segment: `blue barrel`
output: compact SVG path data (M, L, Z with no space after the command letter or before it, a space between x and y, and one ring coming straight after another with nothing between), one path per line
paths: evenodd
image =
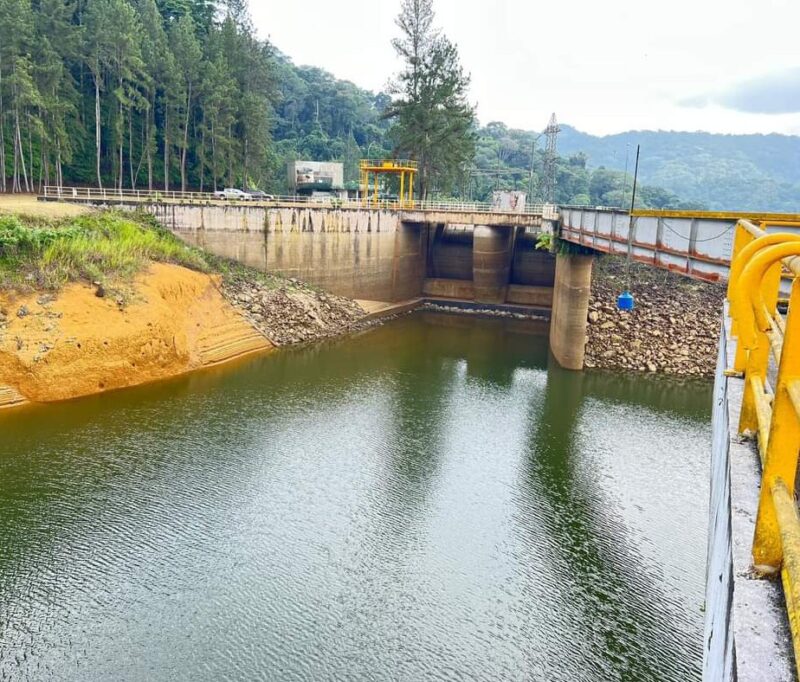
M634 309L634 297L630 292L626 290L618 297L617 301L618 309L624 311L629 311Z

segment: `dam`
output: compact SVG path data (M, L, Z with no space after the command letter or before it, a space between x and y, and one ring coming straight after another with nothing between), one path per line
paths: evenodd
M41 200L66 200L127 210L146 210L163 226L188 243L262 271L273 272L310 283L332 293L367 302L391 303L407 309L425 300L439 303L456 302L551 320L550 348L565 368L582 369L586 339L585 323L591 280L591 259L581 252L556 255L538 242L542 234L552 235L559 221L555 207L542 205L506 210L470 203L392 205L384 201L371 205L356 201L331 205L302 202L233 203L210 200L208 195L173 193L174 199L156 193L96 192L47 188Z

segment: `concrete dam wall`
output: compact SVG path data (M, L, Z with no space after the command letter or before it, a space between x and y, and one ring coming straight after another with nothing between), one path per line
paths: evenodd
M420 294L425 266L425 231L422 226L401 224L396 213L390 211L340 210L329 208L276 208L240 206L198 206L161 204L149 207L161 224L188 242L217 255L233 259L260 270L277 272L306 281L337 294L355 298L391 301L407 300Z
M286 207L155 204L147 207L161 224L191 244L258 269L277 272L312 283L336 294L354 298L397 302L423 296L497 304L517 304L545 310L552 306L556 259L551 254L536 249L537 228L454 225L404 221L398 212L390 210L339 209L331 207Z

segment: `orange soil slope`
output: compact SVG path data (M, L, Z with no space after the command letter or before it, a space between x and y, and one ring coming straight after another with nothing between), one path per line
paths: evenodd
M140 384L169 377L272 347L269 341L252 327L222 296L213 277L173 265L156 264L135 280L135 293L123 308L111 297L97 298L94 287L73 283L54 296L40 294L0 296L0 309L5 315L5 323L0 322L0 408L24 403L57 401Z

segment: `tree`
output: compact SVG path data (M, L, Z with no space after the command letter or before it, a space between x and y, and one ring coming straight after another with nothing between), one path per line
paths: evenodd
M131 116L131 109L144 107L144 100L138 88L145 78L144 66L139 45L142 33L135 11L125 0L95 0L89 4L84 16L85 22L85 61L93 79L95 100L95 129L96 173L98 185L102 188L101 156L103 140L101 94L109 86L113 87L109 113L113 120L113 131L119 156L116 162L116 173L118 185L121 189L124 169L123 157L125 137L125 115Z
M195 33L195 27L191 15L187 13L180 17L171 33L172 50L174 57L182 98L181 104L182 108L181 157L180 165L181 181L181 191L185 191L187 184L186 166L189 147L189 137L190 123L199 75L200 62L202 55L201 49Z
M49 185L51 163L54 168L56 182L59 187L63 184L63 163L71 161L73 148L70 130L76 124L78 93L68 65L78 59L81 39L79 28L72 21L75 11L75 3L71 0L41 0L38 11L35 15L35 29L38 39L35 44L36 79L41 101L41 150L40 176Z
M623 183L623 173L611 170L602 167L595 170L592 174L589 186L589 192L593 205L618 205L618 203L612 203L618 198L609 196L616 191L621 198Z
M41 103L40 95L34 79L34 64L30 55L34 45L34 14L29 0L0 0L0 88L0 93L5 92L5 102L0 105L0 124L5 114L3 106L7 104L11 118L13 158L12 191L32 191L28 171L30 163L26 163L23 141L23 128L27 127L30 139L31 126L40 124L35 115L35 110ZM5 178L5 144L3 140L3 174Z
M395 97L384 115L394 122L390 134L395 143L395 152L407 155L418 162L418 193L424 199L433 187L448 189L463 173L475 154L475 111L466 99L469 81L460 64L457 48L433 27L434 13L431 0L404 0L397 21L402 36L393 41L393 47L406 64L391 89Z

